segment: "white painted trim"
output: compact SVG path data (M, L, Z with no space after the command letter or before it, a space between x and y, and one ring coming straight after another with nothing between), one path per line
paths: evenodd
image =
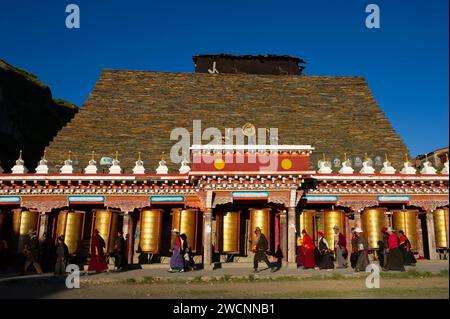
M325 180L329 181L334 180L358 180L356 181L365 180L435 180L441 180L448 181L450 176L444 175L427 175L425 176L421 174L413 175L405 175L401 174L391 175L372 175L350 174L341 175L339 174L333 175L323 174L325 175L319 174L314 174L309 177L319 180Z
M118 181L125 180L123 181L138 180L189 180L189 174L171 175L144 175L138 174L134 175L116 174L109 174L105 175L101 174L91 175L86 174L82 175L67 174L49 175L25 174L21 175L13 174L0 174L0 182L3 181L61 181L74 180L89 181L93 180L97 181L112 180Z

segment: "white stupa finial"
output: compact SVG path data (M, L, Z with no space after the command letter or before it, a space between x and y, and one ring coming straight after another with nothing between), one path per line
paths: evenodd
M441 174L445 174L448 175L449 173L449 163L448 154L446 154L446 162L444 163L444 167L441 172ZM0 169L1 171L1 167Z
M16 161L15 164L12 168L12 173L15 174L22 174L26 173L26 169L24 165L24 162L22 158L22 150L20 150L19 157Z
M416 170L411 164L409 161L408 155L409 154L405 153L405 160L404 165L401 171L400 172L401 174L405 174L409 175L416 174Z
M39 174L48 174L48 161L46 159L46 151L44 151L44 154L42 158L39 162L38 166L36 168L36 173Z
M112 162L112 166L109 167L109 173L112 174L121 174L122 170L120 166L120 162L118 158L119 154L118 150L117 152L116 150L115 157Z
M168 174L168 168L164 159L164 151L161 156L161 160L159 161L159 165L157 169L156 168L156 173L159 174Z
M341 169L339 170L339 174L353 174L354 170L351 166L348 159L347 158L346 153L344 153L344 161L343 161Z
M319 166L318 173L323 174L331 174L332 172L332 170L329 164L326 160L325 154L323 152L323 160L321 161L319 161Z
M84 170L85 174L97 174L98 169L97 168L97 163L95 160L95 151L92 151L92 156L90 161L89 159L88 166L86 166Z
M423 167L421 171L419 172L422 174L436 174L436 170L428 160L428 158L426 154L426 159L424 163L423 162Z
M145 169L143 165L144 164L142 160L141 159L141 152L138 152L138 159L135 163L135 167L133 169L133 174L145 174Z
M185 174L189 172L191 169L189 165L189 162L186 157L186 153L185 155L185 158L181 161L181 165L179 169L179 173L181 174Z
M375 173L375 169L372 166L367 155L367 153L365 153L365 159L362 164L363 166L361 170L360 171L361 174L373 174Z
M69 149L68 155L68 159L64 161L64 165L61 167L60 172L62 174L72 174L73 172L73 168L72 163L73 163L71 159L71 152Z
M380 172L382 174L395 174L396 170L396 169L392 167L390 162L388 161L388 157L386 153L385 155L385 162L383 162L383 167Z

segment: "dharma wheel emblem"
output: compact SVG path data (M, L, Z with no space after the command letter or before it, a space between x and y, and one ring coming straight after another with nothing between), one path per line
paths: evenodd
M256 129L254 125L250 123L247 123L242 126L242 131L244 135L248 137L253 136L256 134Z

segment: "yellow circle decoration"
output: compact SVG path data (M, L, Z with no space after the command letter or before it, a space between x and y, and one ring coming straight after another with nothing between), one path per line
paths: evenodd
M219 158L214 161L214 166L217 170L221 170L225 167L225 163L223 159Z
M288 159L283 159L281 162L281 167L285 170L289 170L292 166L292 161Z

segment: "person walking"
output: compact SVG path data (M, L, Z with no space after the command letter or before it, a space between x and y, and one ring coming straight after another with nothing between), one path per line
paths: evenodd
M320 258L316 262L319 268L322 269L330 270L334 269L334 264L331 257L329 245L327 241L324 237L324 236L323 232L318 232L319 239L318 244L318 248L320 252Z
M264 261L269 269L271 269L272 272L276 270L273 268L267 257L266 252L268 248L268 243L267 239L263 233L262 232L260 227L256 227L255 231L256 237L256 244L254 249L255 253L254 258L254 273L258 272L258 264L260 261Z
M192 255L192 249L190 243L188 242L187 235L184 233L180 235L180 236L182 240L182 254L184 261L184 270L186 271L190 270L194 270L196 269L196 265Z
M381 268L385 268L386 266L387 259L388 241L389 235L387 232L387 227L383 227L382 229L381 227L381 234L382 238L378 242L378 260Z
M350 260L351 266L354 270L355 269L358 258L357 241L357 235L355 231L356 228L354 226L351 230L352 235L351 242L351 251Z
M28 234L30 236L29 237L25 245L24 254L25 252L26 257L25 266L24 264L23 274L27 274L26 273L30 265L33 265L36 270L38 274L43 274L42 269L40 263L39 265L40 251L40 244L37 236L37 232L34 230L30 230Z
M91 258L88 267L88 271L94 271L98 273L104 272L109 268L106 262L104 248L105 250L106 245L104 240L101 236L99 231L95 228L94 233L91 242Z
M339 228L338 225L334 225L333 229L334 231L334 250L338 267L336 268L347 268L348 263L347 262L347 256L348 254L346 246L347 245L345 236L341 233Z
M54 242L50 235L46 232L45 231L42 237L41 248L41 264L43 272L51 272L54 264Z
M172 231L171 249L172 255L170 261L170 267L168 271L171 272L184 272L184 262L182 254L182 248L181 237L180 237L178 229L174 228Z
M306 229L302 229L303 241L303 249L304 253L303 268L306 269L314 268L319 269L316 264L315 259L315 253L316 247L310 235L307 233Z
M115 265L115 270L117 271L121 271L126 263L126 245L125 240L123 236L123 232L122 231L118 231L118 235L116 240L115 241L114 249Z
M357 237L356 241L358 256L357 262L355 266L355 272L364 271L366 271L367 266L370 264L368 256L368 243L367 239L363 236L363 231L360 227L356 227L354 231L355 231Z
M399 246L404 258L404 265L414 266L417 262L416 258L411 250L411 244L409 240L405 234L401 229L399 232L400 237L399 238L400 245Z
M276 261L275 262L275 271L277 271L281 269L282 268L283 254L282 250L280 245L277 245L277 250L276 248L275 254L274 256Z
M390 270L405 271L404 264L403 256L399 248L399 240L395 231L393 228L389 227L387 231L389 235L388 240L388 254L386 266L383 270L388 271Z
M54 269L54 274L57 275L63 275L66 273L66 269L69 257L69 251L68 247L65 243L64 240L64 236L60 235L57 239L56 256L56 263Z

